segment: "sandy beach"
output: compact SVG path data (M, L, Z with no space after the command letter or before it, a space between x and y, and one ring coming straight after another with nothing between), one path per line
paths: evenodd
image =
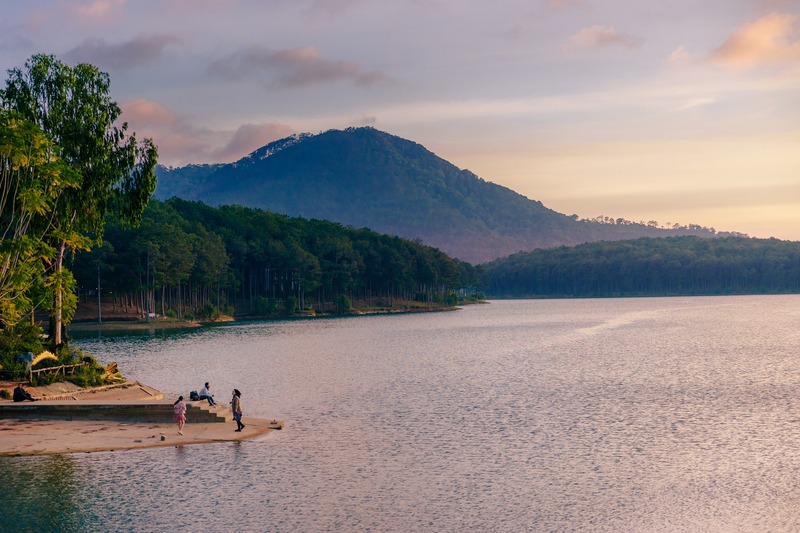
M177 424L130 423L111 421L68 421L36 419L0 419L0 455L40 455L83 452L111 451L164 446L180 446L215 442L238 441L264 435L276 427L269 420L245 419L247 425L241 433L235 432L235 424L215 423L186 424L182 435L177 434Z
M128 419L124 416L99 420L85 419L70 419L69 414L58 420L51 416L37 417L35 413L15 413L9 409L34 407L70 407L77 408L110 407L149 402L163 404L163 394L137 382L130 382L121 386L92 389L81 389L69 383L60 383L44 387L26 389L35 397L43 398L43 401L15 404L6 400L0 401L0 455L33 455L128 450L142 448L191 445L218 442L238 441L259 437L282 427L282 422L244 417L246 426L242 432L235 432L235 423L215 422L193 423L191 414L181 436L175 422L152 422ZM6 388L9 384L0 382L0 388ZM196 408L206 408L201 404ZM218 410L225 411L221 406Z

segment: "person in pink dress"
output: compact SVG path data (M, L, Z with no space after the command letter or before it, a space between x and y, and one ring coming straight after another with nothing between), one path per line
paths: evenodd
M179 433L180 435L184 435L182 431L186 421L186 414L187 406L183 400L183 396L179 396L178 400L173 404L174 418L178 423Z

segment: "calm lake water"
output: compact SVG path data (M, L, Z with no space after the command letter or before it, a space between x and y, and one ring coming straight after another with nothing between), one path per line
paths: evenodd
M499 301L448 313L239 324L167 334L89 337L77 342L105 363L116 361L126 375L162 390L170 399L210 381L219 401L227 402L233 386L241 390L245 415L286 420L286 429L249 442L45 457L0 458L0 531L402 531L616 531L629 532L800 531L800 297L796 296Z

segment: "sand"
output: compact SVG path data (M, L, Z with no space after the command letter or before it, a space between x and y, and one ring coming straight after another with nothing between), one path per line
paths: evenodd
M126 450L164 446L179 446L218 442L239 441L263 435L277 428L277 424L267 420L243 418L246 426L242 432L235 432L235 423L217 423L185 424L182 436L178 434L177 424L166 424L86 420L76 421L21 419L0 419L0 455L39 455L86 452Z
M142 448L189 445L218 442L239 441L258 437L283 427L283 422L245 417L242 421L247 425L242 432L235 432L235 422L192 423L190 416L183 430L183 435L178 434L177 422L163 423L145 422L133 420L65 420L46 418L35 418L35 414L17 418L7 412L0 420L0 455L34 455L127 450ZM163 394L148 386L135 382L129 382L120 386L81 389L69 383L55 384L45 387L32 387L26 388L33 396L46 399L41 404L28 402L21 404L27 406L54 404L76 406L82 404L96 405L100 403L109 405L122 403L163 400ZM0 383L0 388L13 387L13 383ZM11 404L9 400L0 400L0 403Z

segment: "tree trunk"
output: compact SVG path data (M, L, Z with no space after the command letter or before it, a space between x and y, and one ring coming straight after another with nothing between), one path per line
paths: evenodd
M63 289L59 276L55 291L53 318L51 332L53 339L54 346L59 347L62 343L62 312L63 298L62 293ZM55 267L56 272L60 274L63 264L63 260L66 248L66 242L61 242L60 244Z

